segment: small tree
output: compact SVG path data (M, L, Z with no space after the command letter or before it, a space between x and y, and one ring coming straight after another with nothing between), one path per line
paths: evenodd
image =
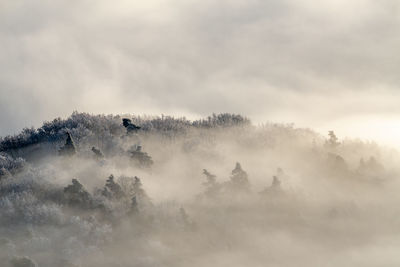
M143 188L142 186L143 186L141 181L139 177L135 176L132 181L130 177L122 177L123 184L124 188L125 191L129 192L128 196L131 196L131 209L130 213L136 213L140 211L140 210L144 210L152 206L152 203L146 192Z
M335 131L330 131L328 132L329 138L326 142L326 145L333 149L340 145L340 142L338 142L338 139L334 132Z
M77 206L87 208L91 206L92 202L91 196L90 195L85 189L81 183L76 179L72 179L72 184L65 187L63 191L64 193L64 197L66 204L70 205L71 206Z
M76 154L76 151L74 143L71 136L69 132L67 132L67 138L63 147L60 148L59 153L60 155L65 156L72 156Z
M101 149L97 149L96 147L92 147L92 149L91 149L94 154L95 158L98 159L103 159L104 157L103 153L99 150Z
M208 197L213 197L217 196L220 191L221 187L221 186L216 180L216 176L212 174L205 169L203 169L203 173L206 177L207 181L203 183L203 186L205 186L205 190L204 195L206 195Z
M114 176L111 174L107 180L104 188L102 192L103 196L104 196L110 199L120 199L125 196L125 195L120 185L114 181Z
M131 120L127 118L123 118L122 121L123 121L123 125L126 129L128 134L137 132L137 131L142 128L138 126L134 124L133 124Z
M136 146L136 149L134 148L129 151L131 158L135 163L135 165L141 168L149 168L153 165L153 161L151 157L145 152L142 151L142 147L140 146Z
M273 179L271 185L259 193L262 194L266 194L270 195L271 194L273 195L278 194L282 192L281 185L281 181L278 176L273 176Z
M229 186L233 191L237 191L248 192L250 188L250 184L249 182L247 173L243 170L239 162L237 162L235 167L232 171L231 173Z

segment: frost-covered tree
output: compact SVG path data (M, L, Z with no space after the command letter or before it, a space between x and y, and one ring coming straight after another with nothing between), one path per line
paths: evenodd
M143 188L141 187L143 186L140 178L136 176L134 177L133 190L133 191L135 195L136 196L140 199L146 199L148 198L147 194Z
M17 172L17 171L22 169L25 164L25 160L21 158L17 158L15 159L6 153L2 152L0 152L0 180L1 178L2 177L9 176Z
M77 179L72 179L72 184L65 187L63 191L64 193L64 199L66 203L67 204L71 206L86 208L90 208L92 205L92 200L91 196Z
M125 196L125 195L121 187L118 183L115 182L114 178L115 177L111 174L107 180L104 188L102 192L103 196L104 196L110 199L120 199Z
M148 154L148 153L142 151L142 147L140 146L136 146L136 149L134 146L131 150L127 151L130 153L130 156L136 166L142 168L149 168L153 165L153 161L151 157Z
M132 205L136 207L138 210L142 210L147 209L152 206L152 203L150 198L146 192L143 188L143 185L140 178L136 176L134 177L130 177L122 176L120 177L119 177L118 181L126 197L130 198L131 200Z

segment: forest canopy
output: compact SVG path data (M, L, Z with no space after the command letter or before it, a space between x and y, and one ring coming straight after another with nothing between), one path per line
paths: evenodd
M255 126L245 116L231 114L214 114L204 119L192 121L168 116L96 115L74 112L70 117L46 122L39 128L27 128L17 135L2 137L0 143L0 260L11 267L24 266L203 266L211 259L219 262L219 266L261 266L272 264L279 266L309 266L314 264L315 255L323 251L316 260L326 266L363 266L364 257L356 257L348 262L347 251L355 250L362 255L366 249L380 250L373 245L375 241L395 233L397 225L394 214L398 211L399 168L397 152L374 143L342 138L333 131L322 134L290 124L268 123ZM326 260L334 256L338 259L331 263ZM340 243L343 250L334 253ZM264 253L265 246L272 253Z

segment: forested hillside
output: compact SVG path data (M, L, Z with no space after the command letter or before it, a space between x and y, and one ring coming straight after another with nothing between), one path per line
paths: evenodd
M15 136L5 136L0 139L0 261L6 266L174 266L373 266L382 257L390 257L400 245L400 241L395 237L399 224L399 156L396 151L373 143L341 138L332 131L328 133L317 133L312 130L297 128L290 124L268 123L254 126L248 118L233 114L214 114L204 119L193 121L183 118L124 115L94 115L75 112L68 118L46 122L39 128L27 128Z

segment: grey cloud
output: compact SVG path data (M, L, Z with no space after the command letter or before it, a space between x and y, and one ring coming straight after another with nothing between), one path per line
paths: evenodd
M3 1L1 11L0 41L3 45L0 54L0 95L2 99L1 136L26 126L57 116L65 116L76 110L98 113L132 112L137 113L182 113L182 115L201 116L224 111L242 113L258 121L286 119L295 122L310 123L310 127L317 127L323 120L336 119L350 114L398 113L399 109L392 97L398 96L396 89L399 83L398 72L400 58L396 51L400 44L399 4L395 1L331 1L317 2L308 0L296 1L163 1L159 0L141 4L128 1L109 2L105 1L27 1Z

